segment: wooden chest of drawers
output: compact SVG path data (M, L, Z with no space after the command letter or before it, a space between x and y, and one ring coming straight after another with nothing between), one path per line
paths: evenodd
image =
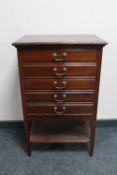
M101 64L102 53L102 49L107 43L94 35L78 35L64 36L60 35L56 36L52 35L53 36L25 36L12 44L17 48L18 52L18 56L20 79L21 86L22 102L24 117L24 123L26 142L28 150L28 154L31 155L31 143L56 143L65 142L90 143L90 155L93 155L95 135L96 123L96 117L98 97L99 84Z

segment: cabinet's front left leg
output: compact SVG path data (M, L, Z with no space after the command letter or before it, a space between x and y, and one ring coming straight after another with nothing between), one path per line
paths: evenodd
M30 123L28 121L24 121L24 125L25 137L26 144L27 148L27 152L30 157L31 154L31 148L30 135Z

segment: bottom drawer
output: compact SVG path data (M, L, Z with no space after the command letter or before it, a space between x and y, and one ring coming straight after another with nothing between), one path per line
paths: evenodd
M44 103L45 104L41 103L43 104L37 103L28 103L27 108L27 112L29 115L38 114L36 115L41 114L52 114L56 115L71 114L77 114L81 115L82 114L87 115L85 114L90 115L93 113L94 107L93 103L87 103L73 104L73 103L61 105L62 104L50 104L52 103L48 104Z
M26 119L33 121L39 120L43 120L44 118L44 120L49 119L58 119L63 120L61 119L70 120L68 119L72 120L70 119L74 120L78 120L85 121L89 120L89 121L93 118L93 114L89 113L91 114L86 113L88 114L62 114L58 115L52 114L28 114L27 116L28 118Z

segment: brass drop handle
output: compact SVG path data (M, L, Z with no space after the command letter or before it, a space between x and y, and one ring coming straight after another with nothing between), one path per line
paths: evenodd
M57 57L58 56L56 52L54 52L53 55L53 57Z
M63 86L57 86L58 82L56 81L54 81L54 88L60 90L61 90L65 89L66 83L66 81L64 81L62 82Z
M54 100L57 102L64 102L67 96L65 95L67 94L63 94L62 96L62 99L58 99L58 95L56 94L54 94Z
M66 61L65 60L66 55L67 57L67 53L65 52L64 51L62 55L64 56L62 58L58 58L58 54L55 52L51 55L53 55L53 61L62 62Z
M65 58L67 56L67 52L63 52L62 56L63 55Z
M63 67L62 71L64 72L60 73L57 73L57 68L55 67L54 66L53 71L55 76L64 76L66 74L67 68L65 67Z
M54 108L54 112L55 114L59 114L60 115L65 113L66 111L66 107L64 106L62 107L62 111L58 111L58 107L56 105Z

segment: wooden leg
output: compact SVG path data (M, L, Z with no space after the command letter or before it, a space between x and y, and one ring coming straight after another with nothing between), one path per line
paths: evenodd
M91 120L91 133L90 146L90 156L93 157L94 150L95 138L96 122L93 118L93 120Z
M24 125L25 137L26 144L27 148L27 153L29 157L31 154L31 149L30 136L30 123L26 121L24 121Z

